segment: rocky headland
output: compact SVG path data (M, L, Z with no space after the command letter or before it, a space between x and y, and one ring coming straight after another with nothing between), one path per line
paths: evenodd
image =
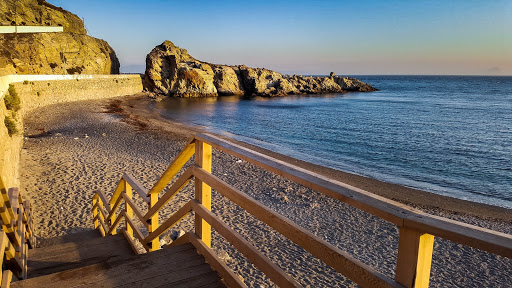
M327 77L316 76L286 75L270 70L262 68L253 68L242 65L235 66L213 64L198 60L188 54L187 50L177 47L170 41L166 41L155 47L148 55L146 59L146 68L144 80L144 86L147 91L173 97L199 97L236 95L255 96L281 96L303 94L343 93L353 91L368 92L377 90L370 85L354 78L337 76L332 73Z
M78 16L59 7L54 6L42 0L8 0L0 2L0 26L11 26L16 24L20 26L62 26L65 32L47 33L18 33L0 34L0 75L15 74L118 74L120 65L118 59L114 51L106 41L88 36L83 22Z

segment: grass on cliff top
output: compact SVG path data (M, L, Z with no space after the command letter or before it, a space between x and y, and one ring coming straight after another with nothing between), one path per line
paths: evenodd
M4 97L4 102L8 110L17 111L21 108L21 102L19 97L13 85L11 84L8 89L8 93Z
M16 123L11 117L7 116L5 116L4 120L4 124L8 131L9 136L11 136L17 133L18 131Z

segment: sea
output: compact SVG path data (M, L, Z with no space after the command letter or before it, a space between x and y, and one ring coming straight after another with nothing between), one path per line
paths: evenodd
M486 76L353 76L376 87L379 91L367 93L354 93L245 99L238 97L202 98L194 99L166 99L150 107L166 118L190 125L196 125L215 133L221 134L309 162L368 177L456 198L504 207L512 209L512 77Z

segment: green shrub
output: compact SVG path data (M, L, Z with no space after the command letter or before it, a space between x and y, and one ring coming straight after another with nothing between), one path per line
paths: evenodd
M21 102L19 97L13 85L11 85L13 84L9 85L8 93L4 97L4 102L8 110L17 111L21 108Z
M11 136L17 133L18 131L16 123L11 117L5 116L4 120L4 124L8 131L9 136Z

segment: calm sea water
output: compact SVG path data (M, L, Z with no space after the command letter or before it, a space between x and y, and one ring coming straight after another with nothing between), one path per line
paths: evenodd
M512 77L442 76L357 76L360 80L370 83L380 90L376 92L323 95L314 97L294 96L270 99L261 98L245 100L234 97L199 99L166 99L153 107L165 117L178 121L205 127L213 132L220 133L285 154L321 165L415 188L463 199L512 208Z

